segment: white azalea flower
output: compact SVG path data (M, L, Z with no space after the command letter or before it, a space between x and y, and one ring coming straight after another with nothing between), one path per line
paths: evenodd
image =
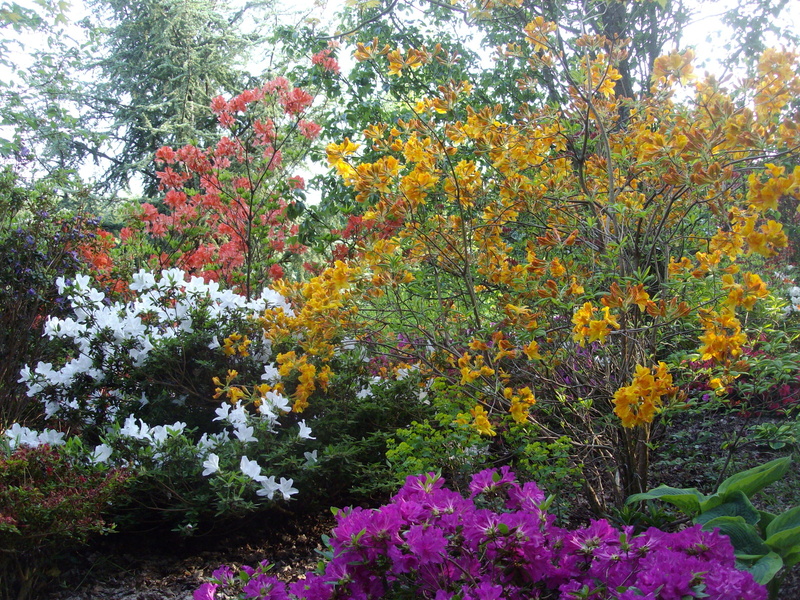
M281 477L280 482L276 491L280 491L283 496L284 500L289 500L292 495L298 493L298 490L292 486L293 482L293 479L288 479Z
M65 434L51 429L46 429L37 435L37 439L39 444L47 444L52 446L56 446L65 444L64 437Z
M299 427L299 431L298 436L301 439L315 439L315 437L311 436L312 431L310 427L305 424L305 420L303 420L298 423Z
M260 482L264 480L264 478L261 474L261 469L256 460L250 460L245 456L241 456L240 467L241 472L251 478L252 480Z
M290 412L291 408L291 401L285 396L274 390L266 393L264 400L264 404L269 404L273 410L281 412Z
M318 452L319 451L315 450L311 452L304 452L304 456L306 460L305 466L309 466L318 463Z
M111 447L103 443L95 447L94 451L92 453L89 458L92 464L107 463L113 451Z
M38 432L35 431L18 423L15 423L4 432L6 436L9 440L9 444L12 450L18 447L22 446L37 447L39 444Z
M203 476L208 476L219 471L220 469L219 460L219 456L214 453L210 453L207 458L203 463L204 470L202 473Z
M272 500L276 491L279 489L279 485L276 481L274 476L270 476L268 477L262 477L260 482L262 487L256 491L256 494L260 496L266 496L268 500Z
M241 426L245 426L247 422L247 413L244 407L242 406L240 400L230 412L227 418L228 422L237 427Z
M261 376L261 380L271 384L275 383L279 381L281 376L277 367L273 362L268 364L264 365L264 372Z
M227 402L223 402L215 411L216 417L211 421L228 420L229 416L231 405Z
M130 290L139 292L148 290L155 286L156 283L155 278L152 273L147 272L143 269L140 269L138 273L134 274L132 278L132 282L129 286Z
M240 441L244 443L257 442L257 438L253 434L255 429L251 426L247 426L243 424L239 424L234 434Z

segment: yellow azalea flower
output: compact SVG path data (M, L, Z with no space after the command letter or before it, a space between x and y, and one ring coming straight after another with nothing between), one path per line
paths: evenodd
M604 343L606 338L610 332L607 322L604 320L592 320L589 324L588 330L586 334L588 337L588 342L599 341L600 343Z
M469 411L473 418L473 427L482 435L494 436L496 433L491 424L488 418L488 414L482 406L477 405Z
M613 396L614 412L620 419L624 427L628 428L640 425L651 423L656 413L660 410L665 396L672 396L678 390L673 385L672 377L668 370L666 363L661 362L656 366L650 368L640 365L636 365L634 376L630 385L618 389Z

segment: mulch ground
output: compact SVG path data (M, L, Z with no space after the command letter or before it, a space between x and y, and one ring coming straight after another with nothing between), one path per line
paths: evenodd
M293 581L316 567L322 549L321 536L329 533L334 523L332 515L328 513L316 516L302 515L290 518L286 515L272 515L230 525L231 531L215 532L192 538L183 538L175 534L118 534L107 536L90 549L73 554L61 568L58 586L52 587L42 596L42 600L183 600L192 598L192 593L221 565L255 565L265 560L274 565L272 571L280 580Z

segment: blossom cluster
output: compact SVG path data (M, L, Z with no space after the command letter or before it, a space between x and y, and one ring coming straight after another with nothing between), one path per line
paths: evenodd
M24 426L22 426L18 423L13 423L4 433L6 439L5 441L11 451L21 447L25 447L36 448L43 445L58 446L64 444L64 433L56 431L52 429L45 429L40 432Z
M132 300L112 302L83 275L57 281L59 292L66 296L72 313L68 318L48 318L43 329L54 350L65 350L62 361L23 368L21 382L27 383L29 395L43 401L47 418L54 417L91 433L92 444L50 429L38 432L15 423L5 431L2 441L7 448L65 445L84 465L137 468L137 485L148 487L148 480L192 487L182 495L193 520L202 516L192 494L203 496L206 510L237 511L255 509L252 498L289 499L298 492L287 472L276 473L273 462L276 456L297 451L296 444L313 438L310 425L289 416L292 404L276 383L281 377L272 359L272 339L254 332L261 331L258 320L271 309L289 317L295 313L282 295L268 289L252 300L197 277L188 278L183 271L172 269L155 274L140 270L129 284ZM234 399L223 399L215 410L206 403L213 396L212 377L214 356L223 364L232 361L255 377L263 370L262 378L277 385L253 404ZM195 390L191 398L173 391L185 384L178 373L185 364ZM172 415L180 419L171 424L147 424L152 417L165 419ZM306 452L305 469L317 462L316 452ZM257 461L266 458L268 472L263 475ZM168 358L177 354L181 362L173 367ZM240 335L231 328L243 328L252 335Z
M411 477L389 504L374 510L355 508L339 512L330 540L331 558L320 571L288 585L269 575L266 560L256 568L244 567L237 573L225 565L214 572L211 580L195 591L194 600L230 597L277 600L300 599L312 600L355 599L413 596L438 600L457 598L480 600L539 598L614 598L622 600L698 598L756 600L766 598L766 589L756 583L751 574L736 569L733 549L727 537L695 526L673 534L652 528L637 536L630 527L617 529L604 520L593 521L589 526L570 531L556 526L552 515L547 514L545 495L534 482L519 484L508 468L483 470L472 477L469 499L443 487L443 479L432 474Z

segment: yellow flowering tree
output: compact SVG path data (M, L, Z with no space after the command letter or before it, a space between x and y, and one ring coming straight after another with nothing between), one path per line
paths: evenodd
M617 472L616 499L646 489L648 444L652 420L677 392L665 360L675 336L699 345L699 353L728 369L747 340L738 317L768 294L753 257L770 257L787 244L776 208L779 197L800 191L800 167L795 167L800 131L790 102L800 91L796 54L767 50L760 59L757 77L729 89L710 77L701 80L693 74L691 52L671 54L655 60L651 89L638 100L618 93L619 63L626 55L624 40L563 33L558 25L537 17L523 29L525 38L500 49L503 59L516 61L532 75L518 85L536 88L537 74L546 68L565 103L515 106L512 119L500 117L509 107L471 105L472 86L466 81L441 81L434 94L405 100L410 118L369 126L360 142L348 139L328 147L328 160L363 208L360 217L370 231L357 242L353 263L359 336L403 365L461 384L474 399L473 424L482 434L493 435L492 416L501 410L548 425L545 415L560 411L588 468L596 465L593 492L598 508L603 499L601 474L610 460ZM389 78L402 78L453 58L440 48L394 48L360 43L355 58L380 64ZM536 400L551 410L531 412Z

